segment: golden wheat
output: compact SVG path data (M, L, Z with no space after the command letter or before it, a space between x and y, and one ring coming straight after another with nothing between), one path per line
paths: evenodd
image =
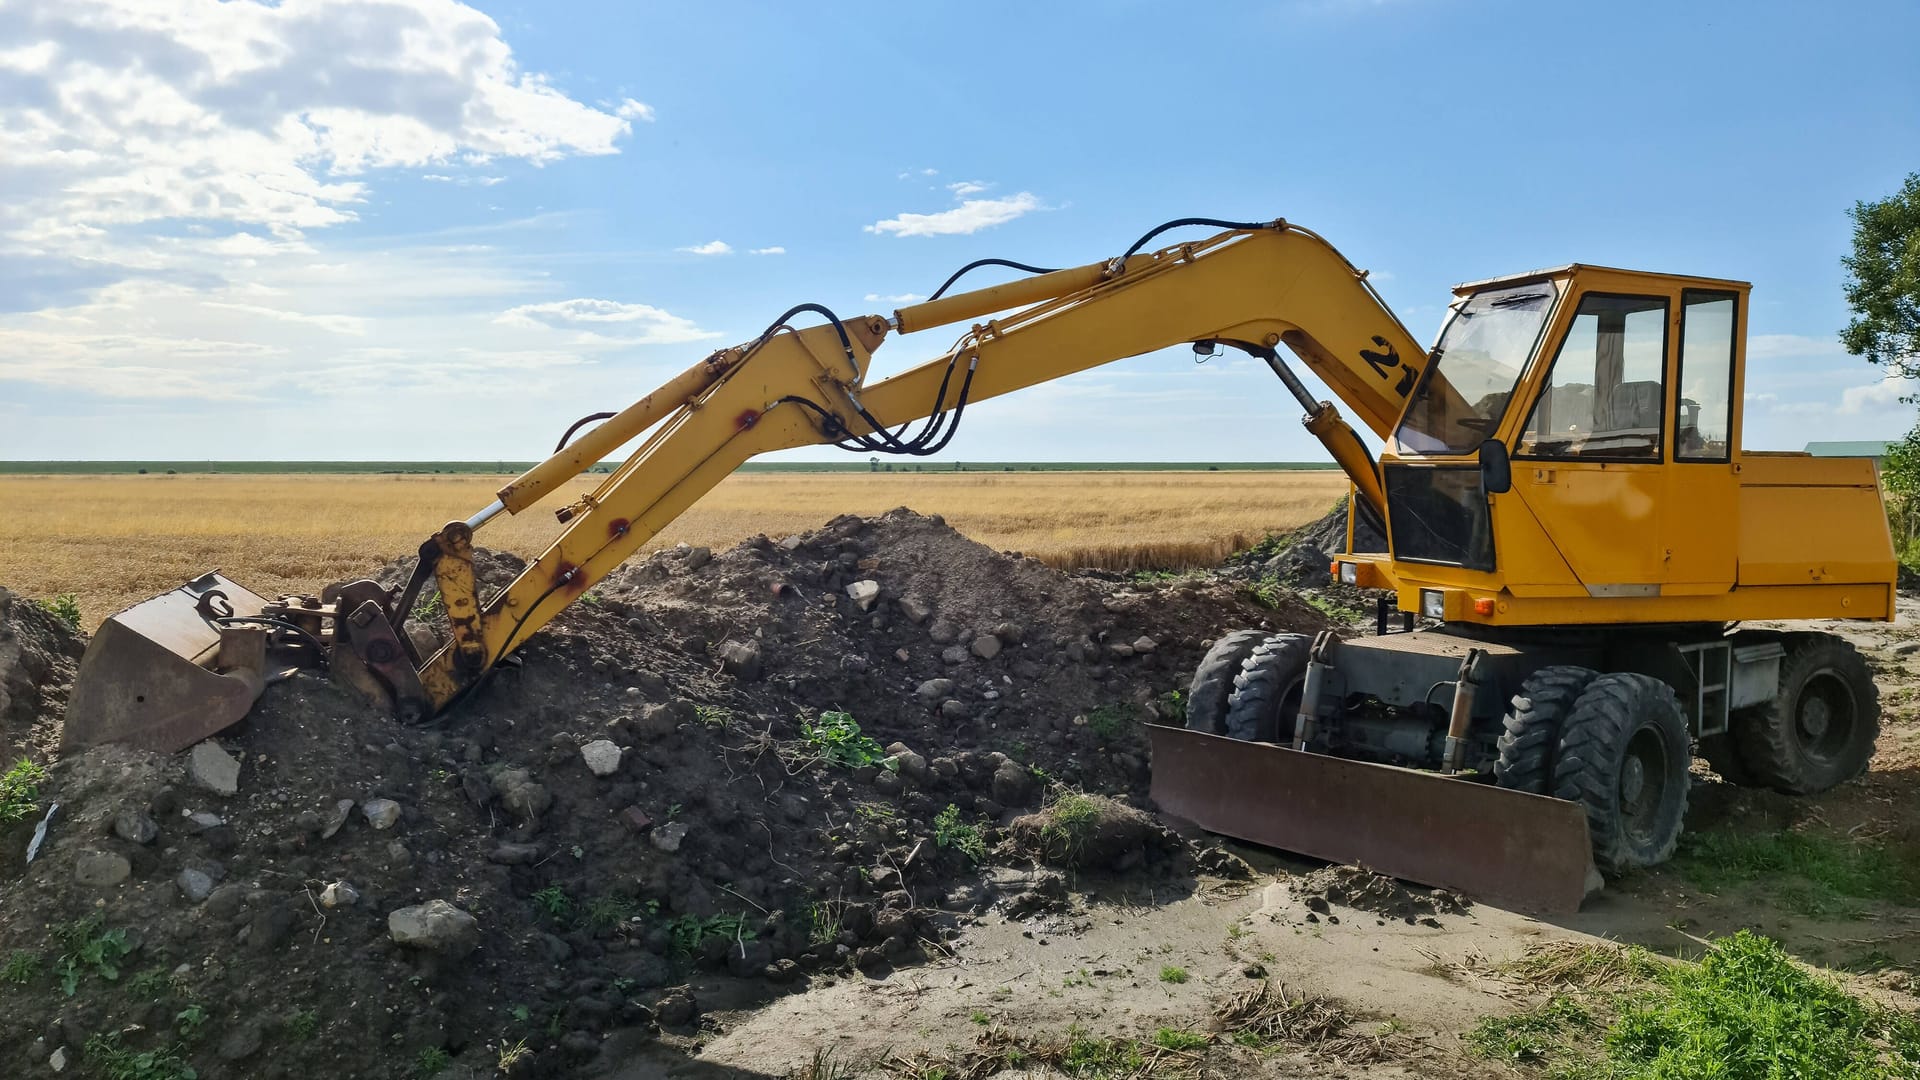
M466 518L488 503L505 478L481 476L157 476L0 477L0 584L32 597L75 593L88 624L216 566L263 595L316 591L327 582L361 576L391 557L411 552L443 522ZM815 528L839 513L876 514L900 505L941 515L962 532L997 549L1020 551L1058 566L1100 566L1113 569L1178 569L1211 564L1268 533L1295 528L1321 515L1345 490L1344 476L1333 471L1303 472L1113 472L878 474L738 474L726 480L648 546L690 543L721 548L758 533L776 536ZM531 556L542 551L560 530L544 504L516 517L498 517L479 533L479 544Z

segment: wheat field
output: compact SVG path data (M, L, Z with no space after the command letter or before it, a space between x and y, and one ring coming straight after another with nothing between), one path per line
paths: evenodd
M89 627L122 608L216 567L259 593L316 592L327 582L362 577L389 558L411 552L444 522L468 517L491 501L505 477L407 475L119 476L0 476L0 585L34 598L74 593ZM1322 515L1345 491L1345 477L1334 471L885 474L740 474L730 477L650 544L650 548L683 542L720 548L761 532L774 537L815 528L840 513L876 514L900 505L944 517L960 531L997 549L1020 551L1061 567L1180 569L1211 564L1272 532L1291 530ZM549 510L563 501L558 494L516 517L499 516L479 531L478 545L536 556L561 530Z

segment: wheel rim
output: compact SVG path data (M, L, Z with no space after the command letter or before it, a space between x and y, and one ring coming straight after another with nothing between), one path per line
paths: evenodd
M1629 741L1621 765L1618 787L1620 814L1625 834L1635 845L1644 846L1655 841L1666 795L1668 754L1661 732L1654 726L1640 728Z
M1799 748L1805 757L1818 763L1831 763L1843 756L1853 741L1858 721L1857 703L1852 688L1838 671L1828 668L1816 672L1804 683L1794 710L1794 734Z

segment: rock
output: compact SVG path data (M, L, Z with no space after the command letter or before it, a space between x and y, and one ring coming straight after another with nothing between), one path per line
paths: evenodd
M882 939L911 935L913 928L913 918L906 910L889 908L876 912L871 936Z
M412 861L412 853L400 840L389 841L384 851L384 860L387 867L393 869L398 869L409 865Z
M182 895L189 903L199 904L207 900L214 888L214 881L208 873L194 868L182 869L176 880L176 885Z
M66 1048L62 1046L55 1049L48 1059L48 1067L55 1073L63 1072L69 1062Z
M1030 770L1010 760L1001 763L992 775L991 788L993 799L1005 806L1025 806L1034 796L1037 783Z
M262 1025L257 1022L244 1024L229 1031L219 1044L216 1053L223 1061L242 1061L258 1052L263 1043Z
M652 818L638 806L630 806L619 812L619 822L629 831L636 834L644 832L652 826Z
M508 769L497 774L494 779L494 788L501 798L503 804L508 810L528 819L536 818L552 805L552 794L547 788L532 781L530 773L525 769Z
M654 1005L656 1021L663 1027L679 1027L687 1024L694 1019L698 1012L696 1001L688 988L678 988L668 992Z
M535 844L503 843L497 845L487 856L489 861L501 865L530 865L539 859L540 850Z
M190 752L187 771L190 779L200 788L221 796L231 796L237 793L240 762L213 740L207 740L193 746Z
M670 702L646 705L641 708L633 724L635 734L646 739L659 739L672 735L681 724L697 720L697 712L690 702L676 699Z
M1117 659L1130 658L1136 654L1133 646L1122 643L1111 643L1107 648L1109 655Z
M928 628L928 635L935 644L948 645L957 641L959 634L959 628L951 622L945 619L936 619Z
M1906 641L1894 645L1890 650L1891 655L1898 656L1908 656L1920 651L1920 641Z
M932 616L932 608L926 601L917 596L909 595L901 597L898 601L897 605L902 615L913 623L922 623Z
M880 596L881 588L878 582L869 579L853 582L844 590L862 612L871 610Z
M887 754L894 759L900 775L922 785L929 779L929 768L925 758L899 741L889 745L886 749Z
M1151 654L1157 647L1157 643L1153 638L1143 635L1132 642L1131 646L1135 654Z
M376 798L367 801L361 805L361 812L371 827L376 830L389 829L398 822L401 816L401 807L397 802L388 799Z
M588 768L595 776L606 777L618 772L623 758L623 748L609 740L591 741L580 748L582 758Z
M324 886L320 895L320 903L328 909L353 906L361 898L358 890L345 881L337 881Z
M991 633L1004 644L1020 644L1024 639L1024 629L1017 624L1010 622L1003 622L996 625Z
M682 823L672 822L652 829L650 839L653 846L662 852L673 853L679 850L689 831L688 826Z
M332 811L328 816L320 834L322 840L331 839L344 825L356 804L353 799L341 799L336 802Z
M948 699L941 704L941 716L949 720L964 720L968 718L969 711L964 703L956 699Z
M949 646L942 651L941 658L945 664L954 665L964 663L969 659L969 653L966 647L957 644Z
M131 865L126 858L114 853L89 850L83 850L76 855L74 866L74 880L78 885L94 887L105 887L117 885L127 880L131 873Z
M760 940L750 940L730 944L725 958L729 972L737 977L752 977L761 975L773 959L773 950L768 942Z
M710 548L702 546L689 548L685 560L686 565L689 570L697 570L711 561L712 555Z
M779 541L777 546L783 550L791 552L799 548L804 542L803 537L797 534L785 537Z
M219 886L206 900L205 910L210 917L223 920L231 919L239 914L246 902L248 890L246 886L236 883Z
M751 641L730 640L719 645L717 654L723 669L743 682L757 681L761 676L763 663L761 650L758 644Z
M271 951L280 947L290 938L298 920L294 912L285 906L276 905L259 911L250 919L246 929L246 945L257 951Z
M991 659L998 655L1003 647L1000 639L995 634L984 634L975 638L971 647L973 654L983 659Z
M142 845L149 844L158 836L159 830L158 825L146 814L137 810L127 809L121 811L114 816L112 823L112 830L115 836L130 843Z
M422 904L398 909L388 916L389 933L393 941L401 945L426 950L454 959L464 958L478 946L480 936L477 922L472 915L444 900L436 899Z
M946 697L952 693L955 687L954 680L943 678L934 678L921 683L916 692L919 697L930 702L939 700Z

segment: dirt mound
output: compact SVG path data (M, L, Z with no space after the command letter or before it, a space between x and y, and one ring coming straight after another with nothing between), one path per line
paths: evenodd
M1359 867L1334 864L1288 882L1290 891L1313 912L1324 914L1332 904L1410 923L1437 915L1463 913L1470 905L1470 901L1450 891L1413 886Z
M1067 792L1039 811L1015 818L1008 826L1009 837L1016 851L1052 865L1076 869L1099 869L1125 873L1145 864L1155 855L1175 849L1179 841L1154 818L1133 807L1101 796Z
M79 655L84 649L84 640L62 620L36 603L0 587L0 771L30 753L43 759L58 742L59 724L40 722L62 714Z
M574 1075L649 1038L691 1036L702 1008L755 1002L817 974L882 973L936 948L956 917L1043 892L1032 874L990 864L1022 849L1003 842L1021 812L1075 790L1109 795L1085 865L1121 865L1159 840L1141 838L1147 762L1143 720L1177 713L1173 697L1212 637L1241 626L1314 630L1326 620L1300 603L1257 604L1230 580L1135 584L1065 573L967 541L936 519L896 510L779 541L758 537L724 553L681 547L630 565L587 594L457 707L428 725L401 725L312 673L271 686L245 723L185 755L161 756L107 748L56 763L42 796L63 804L40 860L0 880L0 938L18 952L0 982L0 1050L45 1065L52 1055L176 1054L206 1078L303 1075L406 1076L443 1059L490 1074L503 1050L527 1051L514 1076ZM511 558L481 555L481 579L498 588L517 568ZM376 572L389 585L404 580L404 560ZM1184 875L1180 860L1156 860L1151 873Z

